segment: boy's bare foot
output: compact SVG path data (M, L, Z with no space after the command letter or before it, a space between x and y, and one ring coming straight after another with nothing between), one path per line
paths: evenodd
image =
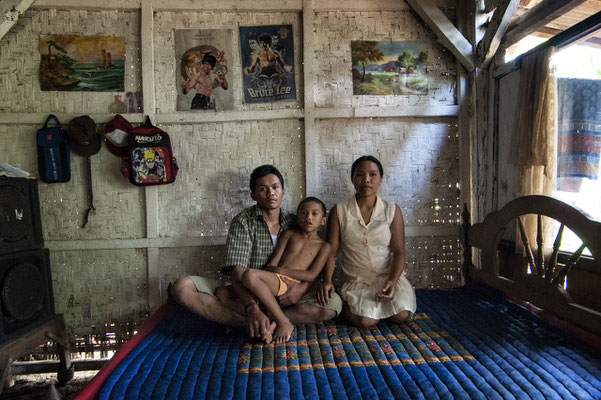
M262 336L262 340L263 340L265 344L269 344L272 342L273 338L273 334L275 330L277 325L276 324L273 320L270 324L268 331Z
M277 324L277 327L274 333L274 339L276 344L286 343L290 338L294 329L294 325L288 321L284 321Z

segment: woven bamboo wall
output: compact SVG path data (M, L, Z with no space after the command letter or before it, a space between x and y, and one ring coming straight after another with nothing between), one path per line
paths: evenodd
M283 206L292 210L304 195L318 195L329 207L352 193L349 175L351 161L359 155L373 154L383 161L386 176L381 195L398 203L405 214L407 229L407 269L411 282L418 287L444 287L460 285L460 252L456 226L459 211L458 188L458 136L455 117L342 118L336 119L322 117L314 123L315 153L317 181L306 183L305 123L299 118L246 121L165 123L161 125L171 136L181 172L174 184L156 188L158 236L147 241L149 193L130 184L119 174L119 160L104 148L92 158L94 202L98 210L85 229L79 228L87 205L82 157L72 155L72 181L66 184L39 184L44 238L50 248L56 311L64 313L67 325L78 335L107 330L111 323L132 326L166 298L165 287L177 277L189 274L215 275L223 260L223 250L229 219L252 202L248 193L248 177L251 170L262 163L275 163L285 175L287 192ZM455 60L407 10L390 12L319 12L315 14L314 84L315 108L414 106L435 107L455 104ZM154 13L154 80L156 113L176 113L174 29L232 29L234 38L233 83L235 111L303 109L303 22L299 13L161 12ZM40 34L94 34L126 36L127 47L125 91L141 91L140 11L30 10L0 42L0 88L11 95L0 98L0 116L15 113L105 114L116 93L72 92L40 92L38 80L39 53L37 48ZM352 96L350 41L355 39L376 40L426 40L429 44L429 93L422 96ZM238 25L293 24L295 43L296 101L246 105L242 101ZM37 168L34 134L40 124L0 123L0 160L36 174ZM320 188L316 193L306 193L307 186ZM163 240L184 245L160 245Z

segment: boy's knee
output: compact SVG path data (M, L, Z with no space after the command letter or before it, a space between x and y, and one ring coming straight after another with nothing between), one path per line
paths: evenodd
M247 287L254 284L258 278L258 277L255 270L253 269L247 269L241 274L241 278L240 278L243 285Z
M170 287L169 293L177 303L184 304L186 303L186 299L192 294L197 291L193 281L187 277L181 277L176 280Z

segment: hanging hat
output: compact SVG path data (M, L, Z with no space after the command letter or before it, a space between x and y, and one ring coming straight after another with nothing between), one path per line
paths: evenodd
M88 116L82 116L72 119L69 123L69 128L66 132L66 135L69 141L71 150L75 153L86 157L97 153L100 149L101 143L100 138L96 130L96 123Z
M125 118L118 114L114 118L105 124L105 133L104 135L105 141L110 152L119 157L126 157L128 154L128 135L131 130L133 130L133 126Z

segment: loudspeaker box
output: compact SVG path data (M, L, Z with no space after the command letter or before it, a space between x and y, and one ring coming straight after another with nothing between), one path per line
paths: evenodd
M0 255L0 345L48 321L54 313L54 305L48 249L37 249L22 252Z
M16 178L0 176L0 254L12 253L27 250L42 248L44 243L42 233L39 201L37 179Z

